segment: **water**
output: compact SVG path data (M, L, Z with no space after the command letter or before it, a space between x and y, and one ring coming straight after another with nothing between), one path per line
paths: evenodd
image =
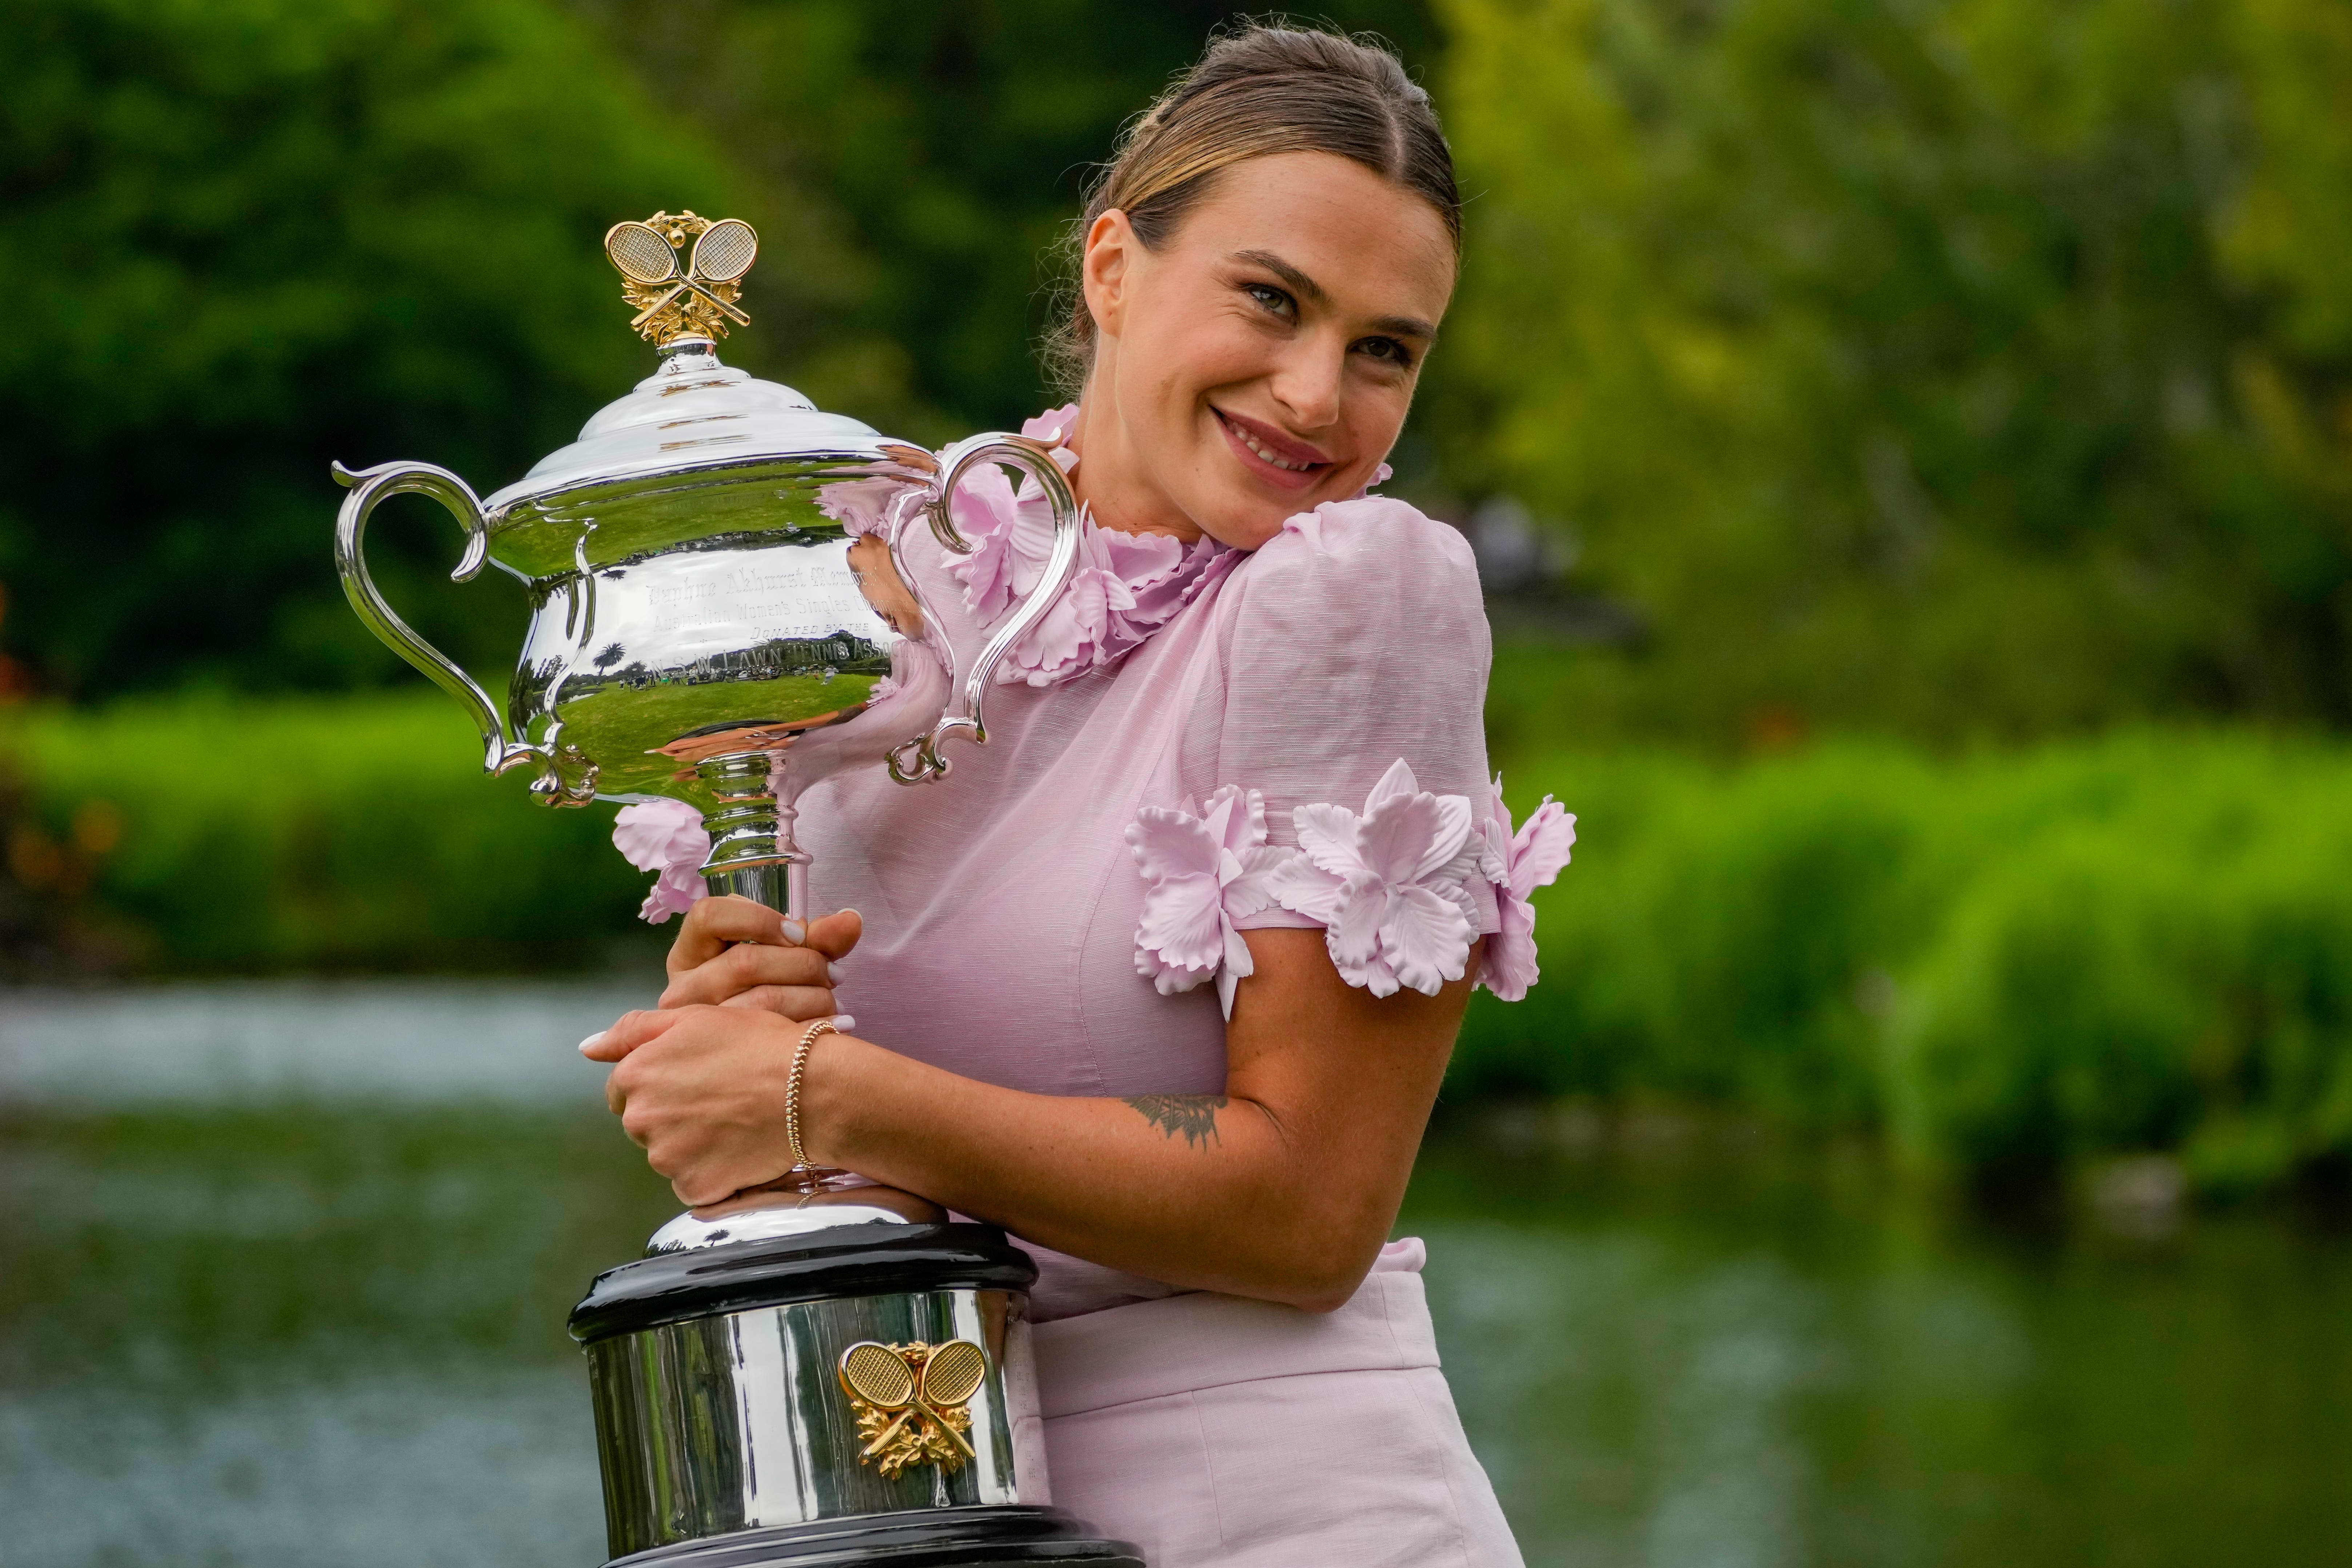
M631 1254L675 1205L610 1123L573 1041L640 995L577 985L405 983L0 995L0 1555L10 1567L595 1564L603 1543L583 1379L561 1321L590 1274ZM1790 1146L1654 1117L1616 1126L1465 1116L1434 1141L1417 1174L1404 1225L1430 1240L1433 1303L1457 1401L1533 1563L1720 1568L1822 1565L2337 1564L2352 1555L2352 1244L2307 1220L2245 1214L2117 1235L2081 1221L2018 1226L1953 1215L1902 1195L1864 1152Z

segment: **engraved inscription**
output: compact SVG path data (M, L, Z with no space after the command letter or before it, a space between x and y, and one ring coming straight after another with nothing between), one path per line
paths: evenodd
M761 641L824 637L876 618L843 562L816 557L795 562L770 561L732 566L652 584L646 598L654 630L667 635L722 628L749 639Z

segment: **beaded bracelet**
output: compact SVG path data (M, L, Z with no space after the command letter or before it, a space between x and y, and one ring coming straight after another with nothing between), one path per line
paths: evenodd
M802 1142L800 1124L800 1104L806 1066L815 1041L824 1034L839 1032L831 1019L819 1019L811 1024L801 1037L791 1066L785 1094L784 1115L788 1151L796 1169L808 1169L810 1164Z

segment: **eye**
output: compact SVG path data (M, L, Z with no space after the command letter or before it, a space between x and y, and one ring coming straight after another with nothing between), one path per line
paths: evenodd
M1243 289L1256 302L1272 313L1287 319L1296 316L1296 304L1291 296L1278 288L1260 282L1246 282L1242 285Z
M1374 337L1360 341L1355 346L1356 350L1373 359L1400 369L1410 368L1415 362L1414 353L1401 341L1389 337Z

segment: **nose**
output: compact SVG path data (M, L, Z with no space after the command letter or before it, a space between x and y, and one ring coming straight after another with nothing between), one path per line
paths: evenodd
M1269 394L1288 416L1296 432L1303 436L1337 424L1345 359L1345 344L1326 343L1318 338L1304 338L1288 346L1270 380Z

